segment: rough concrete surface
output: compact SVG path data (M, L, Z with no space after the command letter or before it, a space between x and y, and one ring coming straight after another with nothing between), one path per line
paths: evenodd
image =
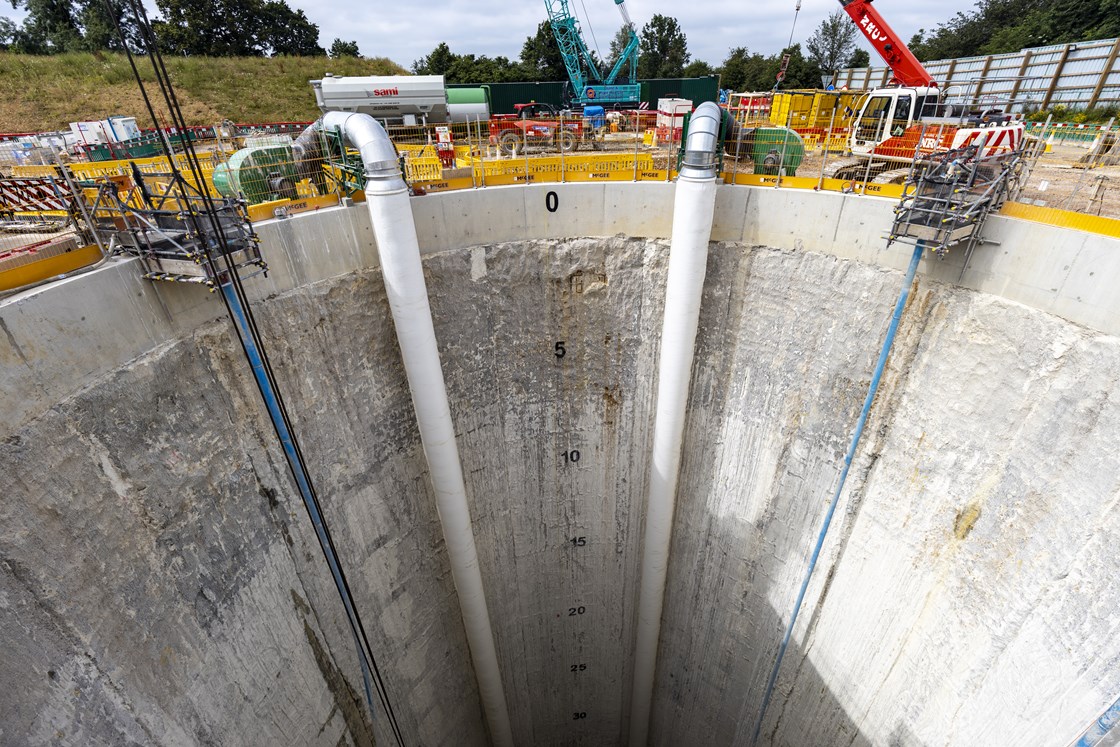
M763 725L766 745L1065 745L1120 691L1120 566L1115 549L1120 538L1120 340L1027 306L920 276ZM83 389L27 399L0 429L0 744L392 744L381 708L367 721L357 659L332 582L228 322L147 323L153 343L126 364L90 376ZM615 746L626 742L643 506L654 403L667 241L621 237L471 242L426 256L425 268L516 744ZM652 745L749 745L765 682L841 464L902 275L898 270L810 251L712 243L697 342L654 699ZM488 738L380 273L361 264L364 249L330 275L306 277L297 259L254 308L408 745L483 745ZM30 349L36 322L7 307L0 314L15 332L0 338L5 381L16 393L49 368L50 348ZM171 298L200 320L217 318L221 308ZM300 226L286 226L287 243L300 245Z

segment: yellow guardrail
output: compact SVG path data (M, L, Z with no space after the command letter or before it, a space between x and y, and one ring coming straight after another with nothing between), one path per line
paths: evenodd
M39 257L30 253L24 261L13 263L11 267L0 266L0 291L8 291L88 266L100 260L102 256L99 246L89 245L71 249L67 248L61 251L44 250Z
M14 165L10 167L11 175L18 178L37 178L54 177L61 178L61 175L56 166L52 165Z
M901 198L904 189L903 185L893 184L878 184L827 178L823 179L809 177L760 175L754 174L735 174L726 172L722 175L725 183L748 186L761 186L848 193L894 198Z
M165 155L144 158L89 162L81 161L66 164L77 179L90 179L104 176L127 175L131 173L131 167L134 163L142 173L165 173L170 171L169 161ZM11 167L12 177L40 177L61 176L56 165L16 165ZM199 155L199 162L204 172L210 172L214 169L212 154ZM175 159L176 166L185 174L189 174L190 166L185 156L177 155ZM226 160L232 151L219 154L222 161Z
M840 133L827 136L820 133L812 132L799 132L807 151L813 151L823 146L828 150L834 152L839 152L844 151L847 147L848 138L846 133Z
M438 156L420 156L405 158L405 176L410 181L437 180L441 178L443 166Z
M488 184L496 177L526 175L541 177L546 174L557 174L556 178L550 181L559 181L562 172L566 181L582 180L575 174L584 173L617 173L619 179L633 179L635 172L651 171L655 168L652 154L635 154L596 154L532 157L527 160L519 159L476 161L473 165L476 180L485 179Z
M1007 202L1000 211L1000 215L1071 229L1120 238L1120 220L1059 209L1012 202Z
M858 101L862 92L805 90L774 93L770 111L770 123L776 125L789 125L793 127L827 127L831 124L837 127L847 127L852 116L846 112L858 110Z
M294 199L285 199L256 204L248 207L248 216L251 221L257 222L274 218L277 209L284 209L289 215L318 210L327 207L331 207L339 204L340 200L337 195L324 195L326 196L308 197Z
M406 155L406 177L417 193L432 193L480 187L542 182L668 181L676 175L674 171L656 168L653 153L585 153L484 160L468 145L455 145L456 165L471 169L469 176L446 177L434 144L401 144L397 148ZM807 176L772 176L728 171L720 175L726 184L848 193L899 199L903 192L903 185L867 183ZM1008 202L1000 212L1005 216L1120 238L1120 220L1053 208ZM277 208L284 207L292 214L338 204L339 199L336 195L316 196L314 187L307 181L300 181L297 186L300 197L294 200L279 200L249 207L250 218L257 221L272 218ZM156 173L169 170L166 157L159 156L144 159L68 164L79 180L130 173L132 162L143 172ZM823 134L808 133L801 135L809 147L842 148L844 136L840 134L826 139ZM12 176L27 177L60 176L56 166L14 166ZM215 196L212 182L212 161L207 157L203 162L206 185ZM66 211L33 211L18 216L66 216ZM176 157L181 169L187 165L180 157ZM360 192L352 196L358 200L364 198ZM328 173L334 167L324 163Z

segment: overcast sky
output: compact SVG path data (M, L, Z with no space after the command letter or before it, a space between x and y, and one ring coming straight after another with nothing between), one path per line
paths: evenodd
M290 5L303 9L311 21L319 25L321 44L327 48L335 37L357 41L364 56L385 56L407 67L445 40L454 53L518 58L524 41L547 16L543 0L447 0L439 2L387 0L337 3L324 0L288 0ZM751 51L771 55L787 45L793 25L796 0L694 0L686 2L663 0L628 0L625 5L639 30L655 14L676 17L686 35L691 56L718 66L731 47L745 46ZM920 28L933 29L960 11L974 9L977 0L878 0L874 5L905 42ZM580 19L585 39L605 53L613 36L623 22L612 0L570 0L569 6ZM794 42L804 42L827 15L841 6L836 0L803 0L794 31ZM881 64L873 53L872 64Z
M310 21L320 26L320 44L327 49L334 38L357 41L362 55L387 57L407 67L445 40L454 53L518 58L524 41L547 16L543 0L372 0L287 0L290 6L304 10ZM702 60L716 66L725 58L730 48L740 46L768 55L783 49L793 32L793 41L803 43L827 15L841 6L834 0L804 0L794 28L795 0L695 0L686 2L663 0L631 0L625 5L639 30L656 13L676 18L684 31L693 60ZM973 10L977 0L878 0L875 6L904 42L920 28L933 29L960 11ZM570 6L580 19L585 39L605 53L622 20L612 0L570 0ZM4 3L0 11L19 22L25 14ZM872 65L882 64L860 35L858 42L872 53ZM152 0L145 0L151 14L157 15Z

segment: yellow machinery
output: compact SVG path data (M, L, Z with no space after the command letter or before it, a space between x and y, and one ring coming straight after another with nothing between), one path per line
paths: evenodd
M858 102L863 92L850 91L800 90L774 93L770 113L770 122L776 125L789 126L795 128L828 128L831 121L833 128L848 128L850 121L858 109Z

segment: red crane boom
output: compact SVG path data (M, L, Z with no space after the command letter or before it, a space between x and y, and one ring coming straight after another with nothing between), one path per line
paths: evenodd
M872 7L871 0L840 0L841 5L879 54L890 67L893 73L892 83L896 82L906 86L937 86L936 82L904 43L898 40L897 36L880 14Z

